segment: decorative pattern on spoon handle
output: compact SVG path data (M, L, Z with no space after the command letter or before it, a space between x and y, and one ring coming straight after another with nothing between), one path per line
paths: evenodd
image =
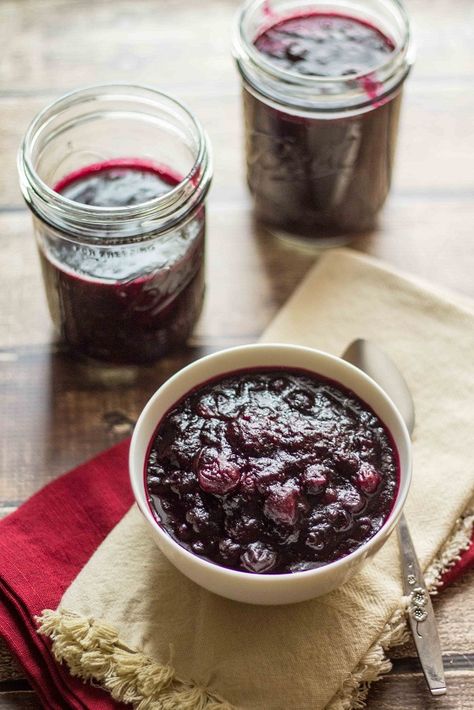
M401 553L401 562L404 594L408 597L409 603L407 612L412 634L418 653L423 672L432 695L438 696L446 693L446 687L442 657L441 648L432 604L415 551L406 519L402 514L398 527L398 534Z

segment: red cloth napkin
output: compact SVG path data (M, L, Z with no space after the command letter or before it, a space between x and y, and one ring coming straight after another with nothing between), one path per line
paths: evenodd
M115 702L104 691L71 677L66 669L57 664L50 653L49 641L37 634L34 618L46 608L56 609L63 594L99 545L131 506L133 498L128 479L128 439L45 487L0 524L0 634L23 668L32 685L48 710L111 710L128 707ZM472 544L457 563L443 576L443 586L450 583L474 564L474 536Z
M59 666L50 653L48 640L37 634L34 618L46 608L56 609L63 594L99 545L132 505L133 497L129 483L127 461L129 441L126 441L82 465L45 487L0 524L0 634L25 671L28 678L48 710L88 709L97 710L109 710L127 707L114 701L103 691L70 676L66 668Z

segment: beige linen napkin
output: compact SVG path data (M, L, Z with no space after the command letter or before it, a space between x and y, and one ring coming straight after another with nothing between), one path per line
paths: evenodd
M395 535L357 576L340 589L324 597L297 605L265 608L236 603L212 595L186 579L170 565L154 545L137 509L133 508L105 540L65 594L58 610L44 612L42 631L51 637L57 659L68 663L72 673L103 684L118 699L129 701L142 710L149 708L187 710L233 706L241 710L338 710L361 707L368 683L390 668L383 650L403 640L404 627L398 553ZM379 263L344 249L322 257L265 333L263 340L299 343L340 354L352 338L368 337L385 349L402 370L415 397L417 423L414 441L414 478L406 510L420 560L433 582L439 569L449 563L469 535L472 518L459 522L474 492L472 457L472 402L474 391L474 313L469 304L459 305L391 271ZM444 557L435 561L442 548Z

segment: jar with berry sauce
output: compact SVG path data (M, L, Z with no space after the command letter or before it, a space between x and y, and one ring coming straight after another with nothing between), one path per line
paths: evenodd
M66 95L46 108L31 122L21 146L18 160L21 190L32 215L51 317L64 343L76 354L116 363L133 364L153 361L187 340L200 314L204 293L205 201L212 175L209 140L196 117L176 99L150 88L125 85L109 85L86 88Z
M239 12L234 33L234 55L242 80L246 144L247 177L257 218L274 233L317 247L336 245L350 241L354 235L373 228L389 191L394 160L403 85L413 62L413 45L407 13L399 0L249 0Z

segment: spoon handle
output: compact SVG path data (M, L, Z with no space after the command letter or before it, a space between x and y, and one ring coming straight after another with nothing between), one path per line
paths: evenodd
M446 693L446 687L441 648L432 603L423 577L405 516L402 514L398 526L398 536L401 553L401 562L404 594L409 598L408 617L414 641L425 678L432 695L439 696Z
M433 608L424 580L405 517L402 515L398 524L398 534L404 593L410 600L409 612L408 616L413 638L429 690L435 696L446 694L446 687L441 650ZM415 414L412 396L403 377L389 357L373 343L362 338L352 342L345 351L342 357L372 377L387 393L399 409L410 434L414 430Z

